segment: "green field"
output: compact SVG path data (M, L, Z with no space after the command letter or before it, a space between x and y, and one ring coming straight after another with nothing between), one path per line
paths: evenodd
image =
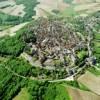
M95 33L93 43L93 52L96 57L97 57L97 60L100 64L100 33Z
M58 84L50 84L47 89L46 93L44 97L45 99L43 100L71 100L68 93L66 88L62 85Z
M89 71L95 75L100 76L100 67L98 68L99 70L98 70L95 68L90 68ZM95 67L95 66L94 65L94 67Z

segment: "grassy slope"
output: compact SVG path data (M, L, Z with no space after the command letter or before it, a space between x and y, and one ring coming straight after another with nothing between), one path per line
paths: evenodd
M76 15L76 11L75 13L73 7L70 7L66 9L62 12L59 14L66 17L67 16L75 16Z
M32 100L32 98L30 94L28 92L27 88L22 88L18 95L12 100Z
M89 71L95 75L98 76L100 76L100 69L97 70L96 68L90 68Z
M94 36L94 40L93 43L94 45L93 46L94 54L97 58L98 63L100 63L100 33L96 33Z
M65 89L65 87L61 85L58 85L57 87L56 85L58 93L55 100L70 100L70 98L68 94L67 89Z
M46 93L44 97L44 100L70 100L70 98L66 88L62 85L58 84L50 84L47 89Z

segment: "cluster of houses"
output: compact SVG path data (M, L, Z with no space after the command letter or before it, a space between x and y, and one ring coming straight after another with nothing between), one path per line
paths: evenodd
M91 51L90 40L91 35L90 34L86 37L80 33L75 31L74 32L73 26L67 23L67 24L62 21L58 20L53 20L51 19L49 20L45 18L40 18L39 21L38 25L34 28L33 27L34 31L33 31L37 38L35 43L29 43L30 53L30 57L35 59L36 60L30 61L34 64L42 66L42 68L51 69L59 69L59 67L66 70L67 71L69 76L73 75L79 72L85 68L85 65L95 65L96 63L96 58L92 56L89 56ZM87 56L81 61L79 65L76 65L76 63L79 59L80 62L80 58L78 57L77 53L79 53L83 50L86 50L87 54ZM39 64L36 64L37 63Z
M86 44L85 40L75 32L74 31L71 27L70 25L67 25L62 22L58 20L52 21L51 19L51 21L44 18L44 19L41 20L39 24L36 28L34 32L36 35L37 39L36 43L31 43L31 54L32 56L37 58L37 60L39 60L42 66L54 66L56 61L59 63L60 63L64 66L68 66L73 64L74 65L77 59L76 51L80 50L84 48L86 48Z

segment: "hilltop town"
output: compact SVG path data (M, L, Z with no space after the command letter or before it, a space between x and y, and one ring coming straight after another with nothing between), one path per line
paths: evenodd
M0 0L0 100L100 100L100 1L98 0Z

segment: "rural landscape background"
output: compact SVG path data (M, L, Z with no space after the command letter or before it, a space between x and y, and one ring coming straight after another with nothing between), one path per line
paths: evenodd
M0 100L100 100L100 0L0 0Z

